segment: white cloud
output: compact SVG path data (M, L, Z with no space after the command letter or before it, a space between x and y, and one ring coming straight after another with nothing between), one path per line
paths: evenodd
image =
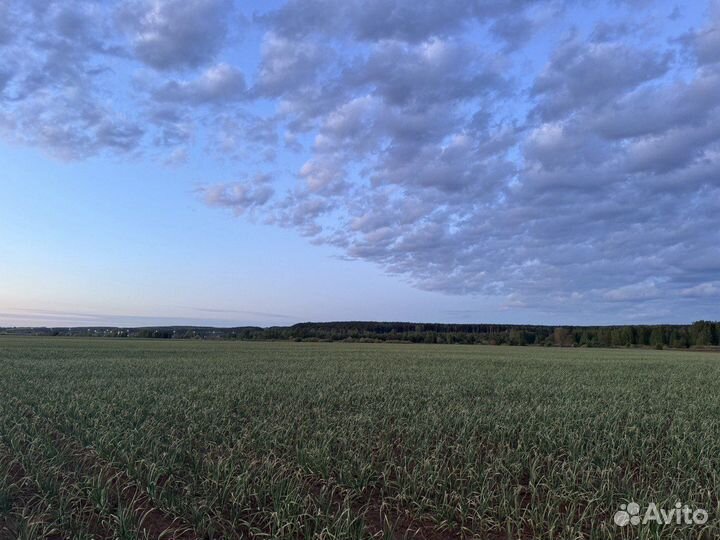
M706 282L687 288L680 290L680 295L684 297L695 298L705 298L720 297L720 282Z

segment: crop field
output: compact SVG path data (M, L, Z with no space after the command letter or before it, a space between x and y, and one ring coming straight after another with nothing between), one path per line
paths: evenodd
M445 539L720 538L720 354L669 351L420 345L31 338L0 337L0 538L112 538ZM614 513L630 502L672 509L676 502L708 511L705 524L614 524Z

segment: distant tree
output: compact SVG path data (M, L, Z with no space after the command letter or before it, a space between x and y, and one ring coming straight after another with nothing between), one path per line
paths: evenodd
M630 326L625 326L621 328L621 346L628 346L636 344L636 336L634 327Z
M674 328L671 332L669 340L669 345L674 348L687 348L689 345L688 332L684 329Z
M654 326L651 332L649 341L651 346L656 347L662 347L664 344L664 340L662 328L659 326Z
M691 331L694 338L694 344L698 346L708 346L713 344L713 324L705 321L698 321L692 324Z
M556 327L553 332L553 342L555 345L563 347L572 345L573 341L570 333L567 328L561 327Z

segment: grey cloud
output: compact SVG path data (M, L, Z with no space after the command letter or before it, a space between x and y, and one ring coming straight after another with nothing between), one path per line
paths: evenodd
M703 64L708 64L720 62L720 22L714 26L703 31L695 37L695 41L696 53L699 61Z
M407 0L394 0L390 2L375 0L364 2L357 0L350 0L346 2L335 2L331 0L292 0L275 12L262 18L274 28L286 35L293 36L304 36L312 32L336 34L349 33L358 39L373 41L386 38L419 41L431 36L445 34L459 27L472 12L472 2L465 0L452 0L448 2L431 1L420 3Z
M12 78L14 74L10 71L0 70L0 99L2 99L2 95L5 89Z
M10 17L11 17L10 10L10 3L5 3L0 6L0 47L10 42L13 36L11 28Z
M233 7L232 0L141 0L121 10L120 18L131 33L132 44L137 57L148 65L160 70L198 67L212 60L223 45L227 32L227 26Z
M707 146L720 140L720 115L715 114L706 118L704 124L693 126L672 129L662 135L653 137L646 137L632 143L628 148L628 162L629 170L633 172L644 171L665 173L685 166L695 159L702 157L707 152L716 152L720 149L720 145L714 145L715 149Z
M673 82L668 84L640 90L621 96L612 103L607 105L591 117L586 118L603 136L614 139L621 139L661 133L669 129L696 124L704 122L706 115L720 106L720 72L709 70L701 70L690 80Z
M709 23L699 30L686 35L686 39L695 54L699 64L712 64L720 62L720 1L714 0L710 4L710 10Z
M636 23L631 23L627 21L617 22L600 21L600 22L596 24L591 35L592 42L611 42L620 40L639 31L641 27Z
M213 185L200 188L200 192L206 204L213 206L232 209L238 215L253 211L265 205L274 194L274 189L267 183L267 178L260 176L248 181Z
M273 211L267 218L267 222L288 228L296 229L302 234L312 239L323 233L323 227L319 220L333 211L334 207L333 203L326 197L320 197L309 192L301 192L288 193L286 197L275 204Z
M371 178L374 184L398 183L407 186L424 186L430 189L436 189L446 193L463 191L484 197L491 197L502 183L506 179L514 173L515 167L505 159L484 160L476 155L477 150L475 141L463 135L458 135L445 145L428 145L418 151L409 159L388 154L384 160L379 164Z
M446 37L461 30L473 21L483 22L508 14L518 14L524 7L535 3L528 0L493 0L478 2L471 0L427 0L423 2L408 0L350 0L343 2L335 2L331 0L291 0L280 8L269 14L259 17L260 21L286 36L293 37L304 37L313 33L344 36L351 36L356 40L372 42L387 39L418 43L433 37Z
M649 279L640 283L625 286L610 290L604 293L604 298L611 301L633 301L653 299L659 297L661 292L656 281L652 279Z
M163 164L164 164L170 167L176 167L181 165L187 162L188 158L188 152L187 148L181 147L172 149L169 154L167 154L163 160Z
M104 148L112 148L126 152L130 151L138 147L140 140L144 134L144 130L139 126L133 123L121 120L104 119L98 125L95 131L95 144Z
M458 107L471 100L489 100L494 96L503 95L509 84L500 74L492 58L486 58L471 47L435 39L427 43L409 45L394 41L384 41L373 46L368 57L341 71L334 88L355 89L359 95L352 97L349 90L335 93L323 106L324 113L314 143L316 158L307 162L300 173L311 190L337 194L346 190L347 184L342 181L348 164L361 163L373 185L406 184L433 186L445 191L455 191L481 185L487 190L508 172L488 149L495 144L497 150L507 150L512 143L498 146L494 133L480 144L464 134ZM288 97L302 104L293 110L302 111L305 94ZM482 163L487 157L494 157L492 163Z
M259 160L266 162L271 162L275 160L279 142L278 125L276 118L256 116L243 111L232 113L219 113L212 121L214 128L212 136L212 148L223 156L231 157L242 160L248 163Z
M101 53L119 57L125 56L126 52L119 39L114 33L115 28L109 20L108 8L100 4L90 1L82 1L72 3L52 2L43 18L45 26L50 30L43 39L47 40L50 47L57 47L63 45L70 48L74 47L77 52Z
M658 78L668 70L672 54L647 50L639 50L620 43L582 43L572 39L556 50L547 66L537 79L532 90L533 95L540 99L535 111L544 120L559 118L570 112L583 107L603 105L611 102L642 83Z
M441 101L454 101L505 90L509 85L498 66L494 66L492 58L487 58L473 47L440 40L433 40L422 44L411 46L396 41L384 41L374 46L372 54L366 62L351 67L355 76L349 76L347 82L354 85L371 85L375 90L376 95L381 95L388 104L402 106L417 103L437 103Z
M293 0L284 4L276 10L266 14L256 15L256 20L268 26L273 32L277 32L285 36L295 38L303 38L313 32L336 32L341 31L341 26L347 25L347 21L343 19L342 4L333 0Z
M223 46L230 17L235 12L232 0L195 0L188 2L175 0L137 1L122 4L81 1L70 3L55 1L22 3L18 0L4 4L5 11L0 13L0 26L7 23L12 38L0 51L3 68L0 77L0 129L7 139L41 147L64 159L80 159L103 152L124 153L135 152L146 141L161 147L164 155L169 147L170 162L181 159L202 124L209 125L213 113L199 110L202 105L226 104L246 99L247 91L243 74L235 67L219 63L200 71L193 69L210 62ZM160 70L187 68L193 71L185 76L167 80L167 75L149 70L138 70L143 62ZM171 106L176 119L169 119L168 110ZM134 70L131 80L127 70Z
M446 36L465 24L467 20L472 14L472 3L465 0L428 1L420 3L409 0L394 0L389 3L384 0L370 0L356 4L353 11L354 33L359 39L371 41L390 38L418 42L433 36Z
M720 297L720 282L706 282L680 290L680 295L685 297L694 298L707 298Z
M155 144L161 147L177 147L189 143L192 139L195 131L193 123L187 114L175 107L161 106L153 107L148 113L148 119L156 128L154 140Z
M145 131L135 119L113 108L99 88L113 75L102 59L122 56L123 52L108 23L111 7L93 2L46 2L31 4L13 2L9 4L12 39L0 53L4 64L10 68L11 75L7 78L4 91L5 101L0 104L0 128L6 139L42 147L64 159L79 159L108 150L121 153L131 152L139 148Z
M18 5L14 5L11 29L14 37L4 52L5 63L14 69L13 99L17 100L31 97L35 92L61 86L76 87L92 84L92 80L103 74L103 68L93 64L95 55L117 56L122 53L113 42L110 29L106 23L107 11L101 6L88 2L79 2L69 5L59 2L46 2L43 10L36 13L24 11Z
M305 163L299 171L299 175L306 183L308 190L313 193L322 193L326 195L337 195L345 192L348 185L345 181L345 170L342 164L338 161L331 158L320 158L311 160Z
M254 92L261 96L270 96L275 97L293 89L298 88L313 82L321 66L331 58L334 52L328 47L322 47L312 42L295 41L271 32L264 37L261 53L261 66Z
M490 25L490 30L493 35L505 42L505 51L510 52L514 51L531 39L537 27L536 22L520 12L519 14L507 15L497 19Z
M551 122L543 124L530 133L525 143L525 157L529 162L538 164L542 171L548 172L561 178L563 174L558 169L590 165L607 164L613 157L613 149L602 143L599 137L587 132L582 126L572 123Z
M518 84L507 73L507 58L483 55L462 38L443 39L443 24L415 36L395 34L381 23L372 41L356 21L343 20L351 6L328 8L294 30L288 20L274 19L269 22L273 36L318 47L345 31L365 53L315 63L311 75L324 83L305 87L306 82L277 86L280 122L315 134L310 157L296 173L301 181L285 198L268 203L267 221L298 230L316 243L332 245L349 258L370 261L424 289L456 294L500 295L508 308L540 306L560 312L565 302L584 303L629 317L642 316L633 306L686 298L698 282L708 282L717 260L702 256L718 239L718 156L715 111L720 102L717 73L705 67L682 79L665 78L672 66L673 49L642 49L623 40L637 31L636 27L597 27L588 41L578 36L560 43L544 70L535 77L529 121L507 115L506 105L518 103ZM500 5L489 31L501 32L505 13ZM287 81L295 80L289 67Z
M0 113L0 129L9 138L19 142L41 146L62 159L80 159L109 149L124 153L134 151L139 147L144 131L137 123L127 119L100 105L81 89L69 89L61 94L55 95L46 91L40 93L32 100L23 102L15 107L12 114Z
M153 96L157 101L195 104L220 103L228 103L246 98L246 88L244 76L239 70L226 64L218 64L204 71L201 76L196 79L188 81L169 81L154 91Z

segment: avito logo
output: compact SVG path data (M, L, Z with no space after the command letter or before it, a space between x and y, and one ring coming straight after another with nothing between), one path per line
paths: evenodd
M613 520L616 525L621 527L652 523L663 525L675 524L678 525L702 525L708 522L709 516L707 511L703 509L694 509L677 501L672 509L667 510L663 508L659 508L656 503L652 502L648 505L644 513L641 514L641 507L636 501L621 505L619 510L613 515Z

